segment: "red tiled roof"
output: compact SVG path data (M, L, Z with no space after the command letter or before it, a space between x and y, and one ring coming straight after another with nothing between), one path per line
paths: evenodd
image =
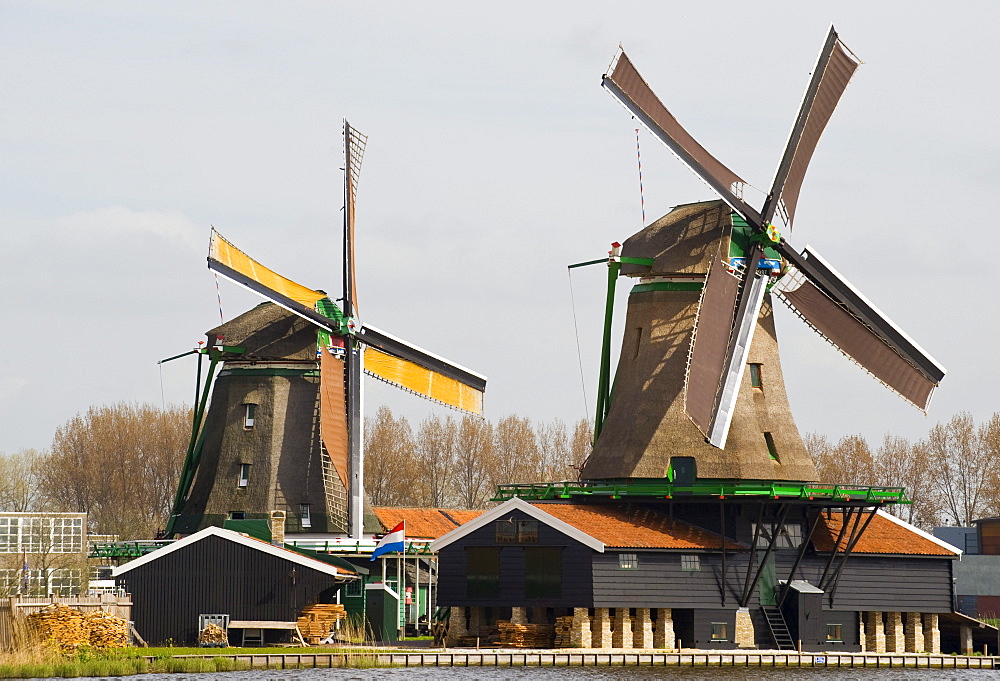
M485 511L479 510L406 507L399 508L393 507L374 507L373 511L384 529L388 531L402 521L406 521L406 538L435 540L459 526L481 515Z
M668 515L645 508L627 509L623 506L553 503L532 503L535 507L613 548L713 549L718 550L720 546L720 535L679 520L671 520ZM725 545L728 550L739 550L747 548L744 544L727 539Z
M881 515L876 515L866 529L854 548L852 553L867 554L891 554L953 556L957 554L949 550L912 528ZM813 544L818 552L831 552L843 526L843 513L824 514L813 535ZM841 551L845 550L854 524L852 520L839 547ZM864 523L866 517L862 517L860 522Z

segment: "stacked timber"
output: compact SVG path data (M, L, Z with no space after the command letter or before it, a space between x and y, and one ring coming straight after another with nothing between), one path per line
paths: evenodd
M127 647L129 643L128 621L120 617L98 610L84 615L86 626L89 631L89 645L98 648L106 648Z
M551 648L553 643L554 629L552 625L528 624L515 624L511 622L503 620L496 622L500 633L500 645L504 647L531 648Z
M297 620L298 627L306 643L315 645L328 636L338 621L346 618L346 611L343 604L316 604L307 607L301 612Z
M199 632L198 639L199 645L203 647L224 647L228 646L228 639L226 630L219 626L213 623L209 623Z
M571 638L571 631L574 619L573 616L556 617L554 645L555 648L567 648L572 647Z

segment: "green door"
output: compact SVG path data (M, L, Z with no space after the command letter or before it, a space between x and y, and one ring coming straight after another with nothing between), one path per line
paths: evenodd
M758 585L759 598L762 606L777 606L776 594L777 584L775 560L775 554L772 552L768 557L764 565ZM758 552L757 564L760 565L763 558L763 554Z

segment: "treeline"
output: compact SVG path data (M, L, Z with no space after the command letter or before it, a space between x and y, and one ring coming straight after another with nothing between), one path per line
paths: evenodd
M396 417L388 407L382 406L375 415L365 419L365 487L371 503L376 506L413 506L475 508L484 508L500 483L578 480L580 467L590 452L593 429L592 422L582 419L570 427L560 419L536 423L525 417L509 415L494 422L471 416L427 416L414 430L405 417Z
M1000 515L1000 412L977 426L970 413L961 412L931 428L926 437L915 441L893 435L885 435L881 443L874 448L860 435L847 435L833 444L826 436L810 433L805 436L806 447L816 463L820 480L824 482L878 486L904 486L913 504L888 507L891 512L905 520L926 529L946 525L968 526L975 519Z

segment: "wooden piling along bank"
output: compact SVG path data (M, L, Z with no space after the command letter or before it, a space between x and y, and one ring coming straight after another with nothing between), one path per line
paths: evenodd
M995 669L1000 668L1000 657L936 655L807 654L781 653L640 653L576 652L542 651L536 652L406 652L395 651L343 654L300 654L218 655L257 668L325 668L355 666L416 667L458 667L476 666L501 667L604 666L721 667L798 667Z

